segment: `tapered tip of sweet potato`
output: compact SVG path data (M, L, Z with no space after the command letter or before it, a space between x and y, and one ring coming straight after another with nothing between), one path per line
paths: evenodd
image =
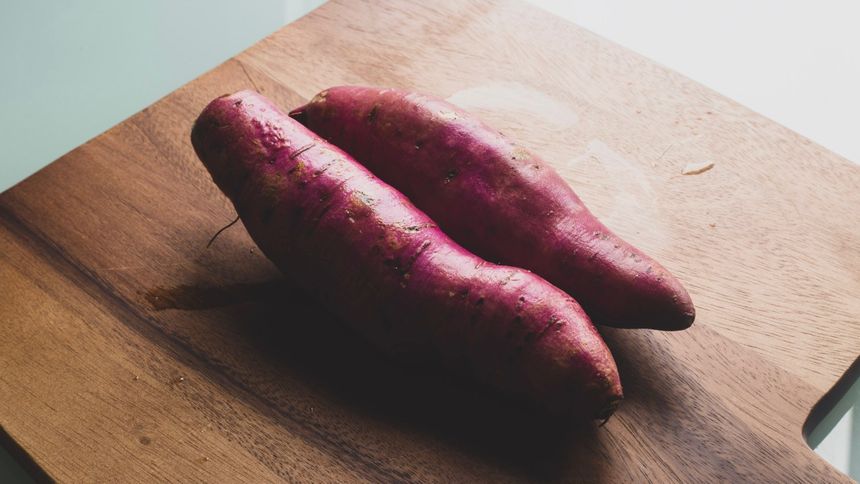
M624 399L621 385L616 373L609 383L609 386L597 395L592 394L590 398L583 399L563 406L554 406L555 402L550 405L548 414L567 420L581 424L595 421L604 423L618 410Z
M618 397L611 400L601 409L598 412L593 418L602 422L601 425L603 425L616 411L620 405L623 399L622 397Z
M290 117L294 119L300 123L305 124L306 118L306 111L304 105L292 110L288 113Z
M632 329L655 329L663 331L680 331L685 330L691 327L695 320L695 310L691 304L679 308L675 307L665 310L659 310L655 308L650 312L644 311L633 316L627 317L623 319L615 319L603 317L599 314L594 314L594 320L597 324L619 328Z
M691 303L688 310L688 311L684 313L682 317L678 319L676 326L671 330L683 330L689 328L693 323L695 319L695 310Z
M618 287L614 290L614 303L594 304L586 306L586 310L596 324L627 329L647 328L668 331L680 331L689 328L694 322L696 314L692 299L680 282L667 272L661 271L661 277L639 278L632 284L627 287ZM623 283L626 279L619 278Z
M695 309L692 301L689 295L681 285L677 282L677 287L668 295L664 296L663 301L655 302L653 319L656 324L648 325L667 331L678 331L687 329L692 325L695 319Z

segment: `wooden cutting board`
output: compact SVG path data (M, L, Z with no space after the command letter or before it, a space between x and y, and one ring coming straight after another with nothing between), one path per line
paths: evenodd
M602 481L847 481L805 445L801 430L810 410L860 355L860 168L802 137L677 74L564 21L520 2L331 2L54 162L0 197L0 424L4 441L43 476L65 481L146 481L167 479L218 481L494 481L529 480ZM206 241L235 215L195 157L188 138L192 121L211 98L240 89L253 87L289 109L327 86L354 83L415 89L451 99L546 157L608 226L661 261L684 281L699 307L695 327L680 333L604 330L625 384L626 402L606 426L566 430L565 422L545 422L446 375L397 365L381 357L300 292L286 286L239 225L225 231L209 249ZM698 175L680 175L687 163L714 162L714 169Z

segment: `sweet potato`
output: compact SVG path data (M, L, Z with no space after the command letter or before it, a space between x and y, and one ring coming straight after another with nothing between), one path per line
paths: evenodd
M405 194L416 206L438 222L443 230L467 249L488 260L530 269L573 296L597 323L620 327L647 327L673 331L690 327L696 314L691 300L680 282L656 262L614 234L590 213L568 184L540 158L462 110L442 100L400 90L347 86L329 88L289 114L330 142L345 150L379 177Z
M421 356L553 413L576 417L608 418L623 396L614 360L593 325L577 303L565 293L527 270L491 264L466 251L443 233L429 217L412 205L407 198L341 151L300 125L256 92L244 91L217 98L206 107L193 126L191 139L196 152L221 190L229 197L256 244L295 285L301 286L377 347L393 355Z

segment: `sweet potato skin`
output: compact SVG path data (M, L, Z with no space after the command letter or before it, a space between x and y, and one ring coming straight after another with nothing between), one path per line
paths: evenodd
M247 230L264 253L295 283L311 293L378 348L395 355L420 355L551 412L581 418L607 418L623 396L618 375L612 355L579 305L563 292L527 270L490 264L460 247L402 195L345 154L293 120L256 92L243 91L213 100L198 118L191 133L194 149L222 191L232 200Z
M532 270L576 298L597 323L620 327L647 327L665 330L687 329L696 317L693 303L681 283L662 266L614 234L591 214L568 184L540 158L479 121L475 117L440 99L404 91L353 86L329 88L289 114L341 149L410 198L415 205L437 221L448 235L482 258Z

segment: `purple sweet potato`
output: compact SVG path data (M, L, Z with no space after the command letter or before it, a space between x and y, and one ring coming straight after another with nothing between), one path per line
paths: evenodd
M212 100L196 121L191 137L194 148L220 189L231 199L246 228L260 248L293 283L302 287L378 348L396 356L421 356L555 414L584 418L608 418L623 397L614 359L581 307L564 292L526 270L492 264L474 256L444 234L430 218L410 203L407 198L343 152L296 122L256 92L244 91Z
M530 269L573 296L597 323L626 328L645 327L676 331L690 326L696 314L691 300L681 283L659 264L617 236L591 214L568 184L540 158L446 101L398 90L348 86L327 89L289 115L354 157L383 180L400 190L418 207L439 223L442 229L465 248L488 260Z

